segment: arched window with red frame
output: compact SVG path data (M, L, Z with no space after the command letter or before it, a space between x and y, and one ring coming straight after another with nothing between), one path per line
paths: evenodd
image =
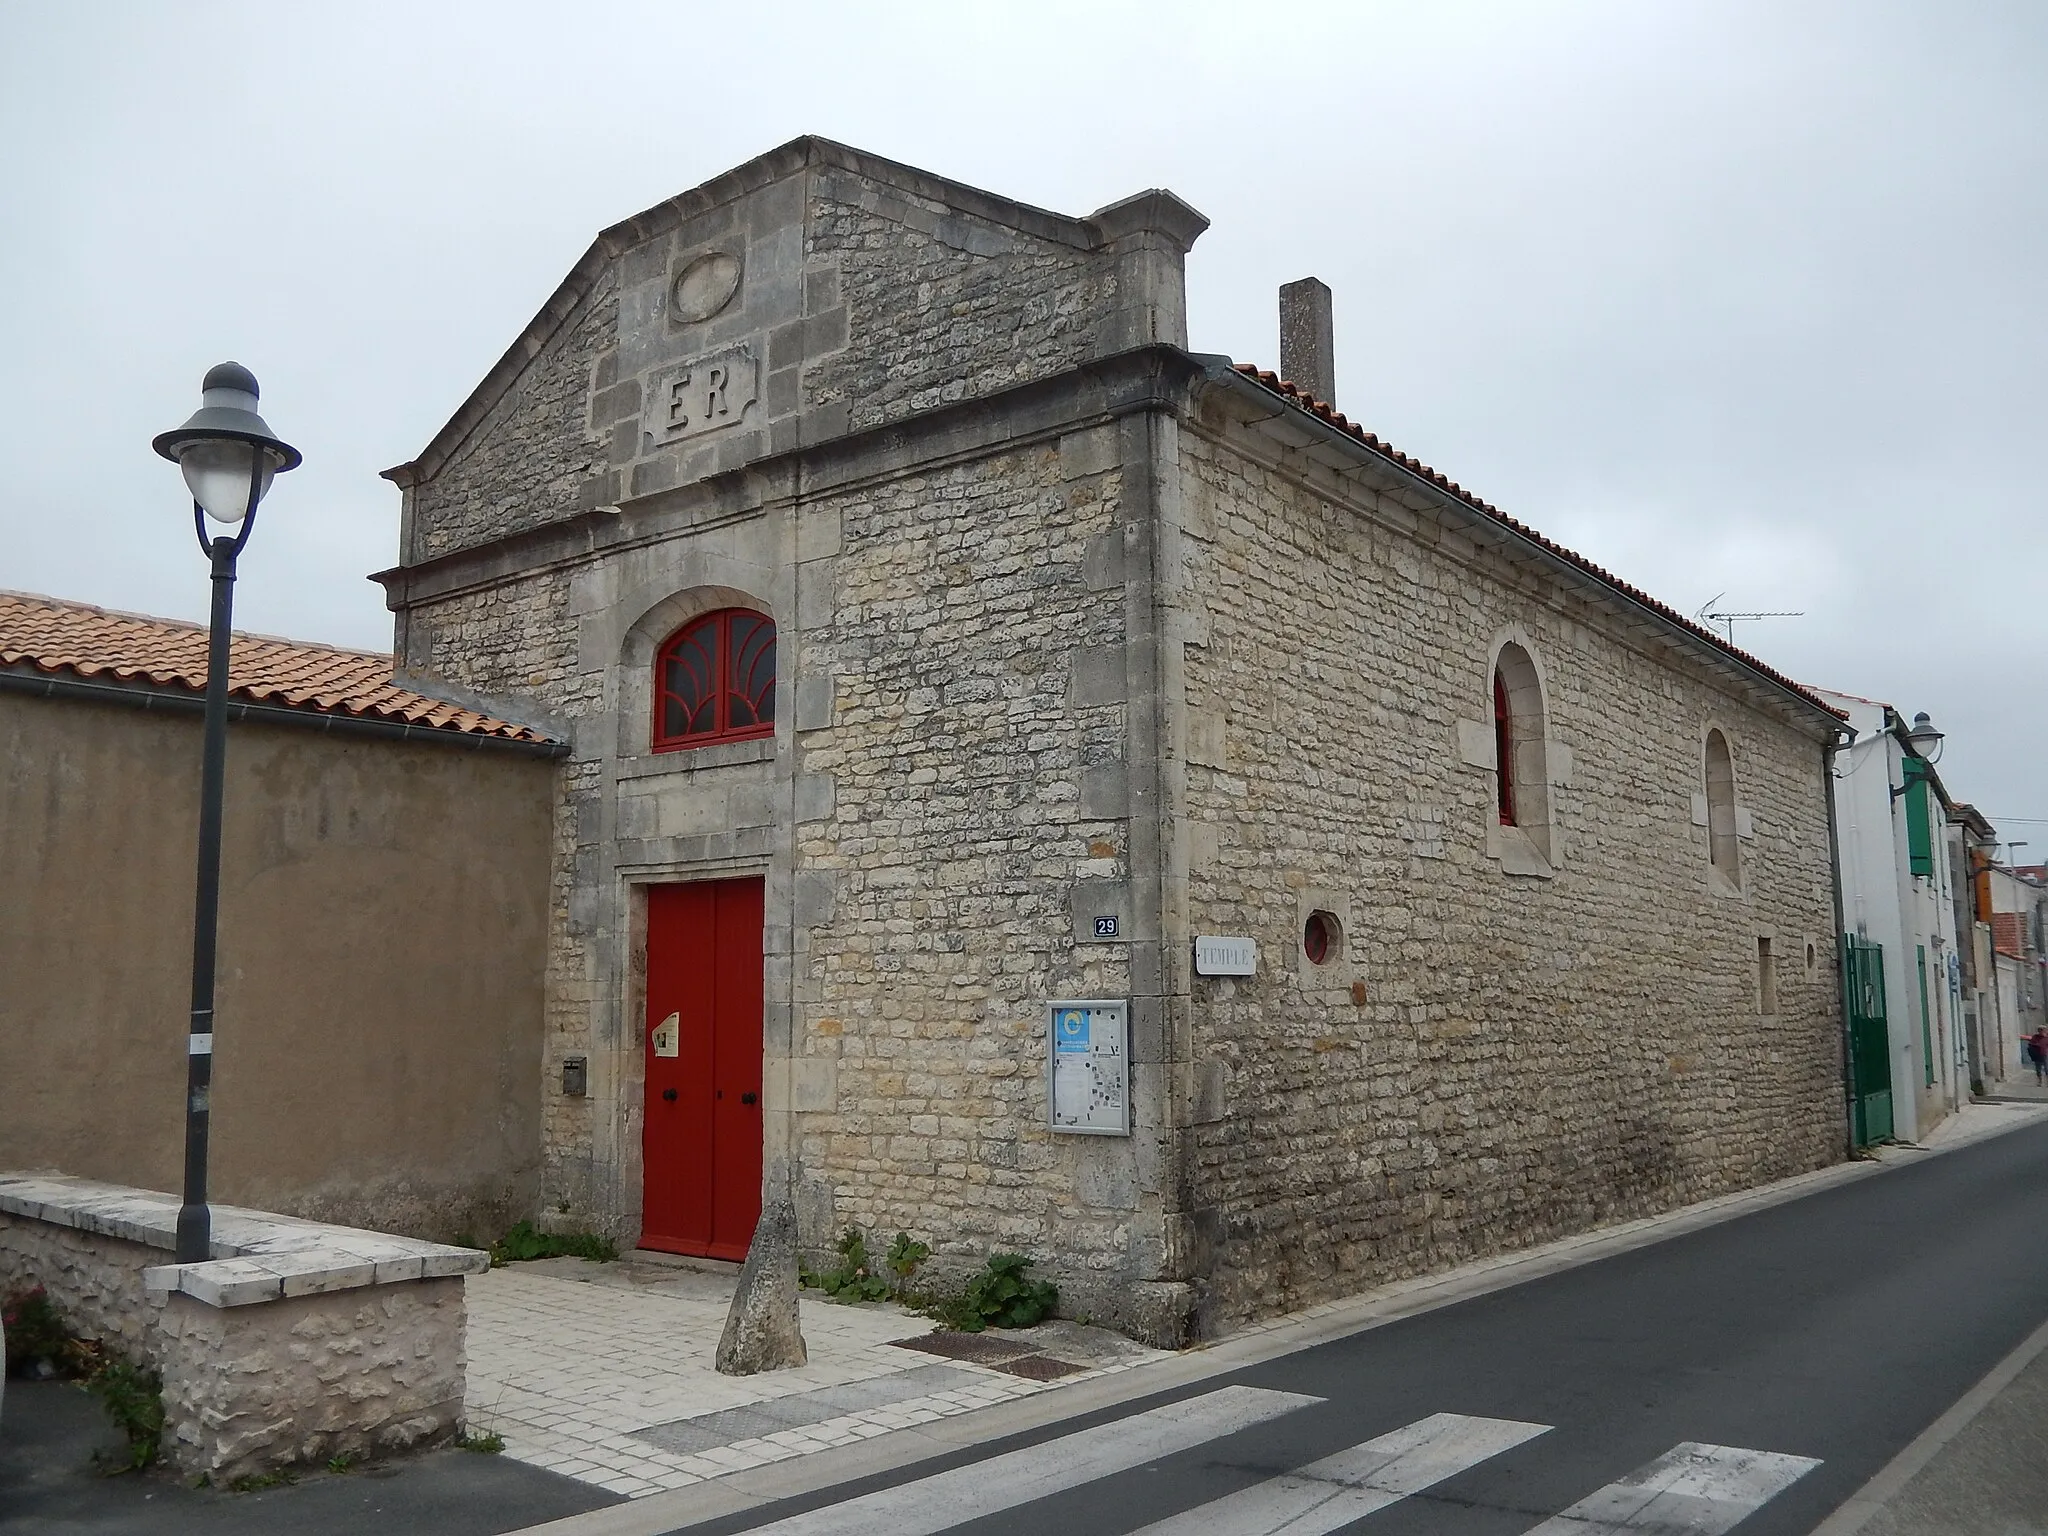
M765 737L773 734L777 635L772 619L750 610L728 609L704 615L681 628L662 645L655 659L654 751L695 748L715 742Z

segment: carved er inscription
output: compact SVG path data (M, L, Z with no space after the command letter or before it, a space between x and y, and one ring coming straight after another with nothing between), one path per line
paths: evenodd
M750 347L741 345L660 369L650 380L648 433L659 443L667 444L739 423L758 396L758 363Z

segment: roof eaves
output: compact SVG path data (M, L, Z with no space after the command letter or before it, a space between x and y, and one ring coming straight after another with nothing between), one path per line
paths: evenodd
M314 708L295 702L277 702L246 688L229 692L228 718L427 743L511 750L526 755L557 757L567 754L569 744L522 727L506 731L482 722L463 726L405 717L402 713L372 709ZM21 663L0 666L0 691L198 713L205 708L205 692L182 683L60 666L48 667Z
M1481 514L1504 532L1578 574L1590 578L1662 624L1707 647L1804 706L1838 722L1847 715L1755 657L1725 641L1637 587L1506 514L1431 467L1397 449L1273 372L1251 364L1230 362L1226 376L1246 380L1363 447L1378 458L1440 493Z

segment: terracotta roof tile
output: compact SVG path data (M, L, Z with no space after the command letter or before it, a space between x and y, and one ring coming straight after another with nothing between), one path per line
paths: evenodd
M1383 458L1438 487L1495 522L1507 528L1677 626L1799 698L1834 717L1843 718L1845 713L1827 704L1808 689L1617 576L1504 513L1439 472L1404 453L1349 420L1344 414L1273 372L1248 363L1238 363L1236 369L1314 417L1347 434Z
M120 612L31 594L0 591L0 666L203 693L206 685L208 636L204 625ZM543 743L553 739L542 732L436 699L396 684L392 655L238 632L232 637L229 672L231 698L303 711L433 727L453 732Z

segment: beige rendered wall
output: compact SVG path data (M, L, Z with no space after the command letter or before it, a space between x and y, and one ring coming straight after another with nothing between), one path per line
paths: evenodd
M1218 1326L1814 1168L1843 1156L1842 1095L1821 722L1793 725L1686 655L1665 650L1555 579L1512 569L1428 511L1427 497L1335 478L1251 429L1182 433L1184 529L1171 562L1184 649L1184 899L1191 933L1251 934L1261 946L1256 979L1192 978L1190 1008L1199 1083L1188 1155L1199 1223L1213 1241L1209 1321ZM1536 660L1549 707L1553 868L1502 856L1493 778L1490 675L1499 642L1513 635ZM1717 879L1695 810L1708 727L1722 728L1732 748L1743 827L1739 889ZM1326 906L1343 921L1341 950L1322 968L1302 958L1303 917ZM1761 1011L1757 938L1772 939L1777 1011Z
M552 765L540 759L251 724L230 725L222 881L210 1193L219 1201L426 1236L489 1232L532 1212L538 1195L540 1018ZM0 1050L6 1061L0 1168L41 1168L171 1191L180 1188L201 725L197 716L0 694Z

